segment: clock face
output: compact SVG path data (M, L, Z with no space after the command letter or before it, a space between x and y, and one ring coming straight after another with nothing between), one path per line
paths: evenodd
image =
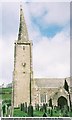
M22 63L22 66L25 67L26 65L26 63Z
M60 89L60 92L62 92L62 89Z

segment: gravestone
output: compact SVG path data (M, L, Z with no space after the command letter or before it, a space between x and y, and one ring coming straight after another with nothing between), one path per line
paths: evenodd
M22 107L22 111L26 112L25 111L25 107L23 102Z
M51 109L50 114L51 118L53 115L53 110Z
M3 113L3 117L5 117L6 110L5 105L5 103L2 107Z
M28 107L28 115L29 117L33 117L33 106L30 104Z
M27 102L25 102L24 109L24 110L27 114Z
M45 103L43 105L43 109L45 112L46 114L47 110L47 107Z
M35 106L37 111L39 111L39 104L35 104L37 105Z
M22 106L23 106L21 102L20 109L22 112L23 108Z

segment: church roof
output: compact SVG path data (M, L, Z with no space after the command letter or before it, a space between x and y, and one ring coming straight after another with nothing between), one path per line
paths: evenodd
M64 85L64 83L65 79L63 78L36 78L34 79L35 81L36 86L44 88L58 88Z

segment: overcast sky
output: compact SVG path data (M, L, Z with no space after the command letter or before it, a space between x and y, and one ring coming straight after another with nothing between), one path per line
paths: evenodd
M70 3L68 2L26 2L27 3L22 3L23 7L24 15L28 30L29 38L33 43L33 53L32 51L33 57L33 76L36 77L60 77L69 77L70 75ZM0 26L3 26L1 27L0 28L0 47L1 51L0 52L2 60L1 58L0 61L0 74L1 72L0 79L0 84L3 83L9 83L11 82L13 78L12 78L14 55L14 43L17 38L19 26L19 13L20 3L18 2L11 3L9 2L4 2L0 4Z

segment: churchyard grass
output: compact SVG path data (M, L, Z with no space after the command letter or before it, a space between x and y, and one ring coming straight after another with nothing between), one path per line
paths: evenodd
M19 109L16 109L15 107L14 112L14 117L28 117L27 113L24 112ZM51 116L47 111L47 117L63 117L63 113L61 114L60 115L60 111L56 111L56 114L54 110L53 109L53 116ZM43 116L43 112L41 111L37 111L35 109L33 113L34 117L42 117ZM72 113L70 111L70 116L72 116ZM68 114L69 114L69 113L68 112Z
M15 107L13 116L16 117L27 117L28 116L27 113L24 112L19 109L16 109Z
M1 92L2 96L2 100L11 100L12 94L12 88L2 88L2 94Z
M42 117L43 116L43 112L39 111L36 111L35 109L34 113L34 117Z
M16 117L28 117L27 113L24 112L17 108L17 110L15 107L13 116ZM34 113L34 117L42 117L43 116L43 112L39 111L34 111L33 115Z

